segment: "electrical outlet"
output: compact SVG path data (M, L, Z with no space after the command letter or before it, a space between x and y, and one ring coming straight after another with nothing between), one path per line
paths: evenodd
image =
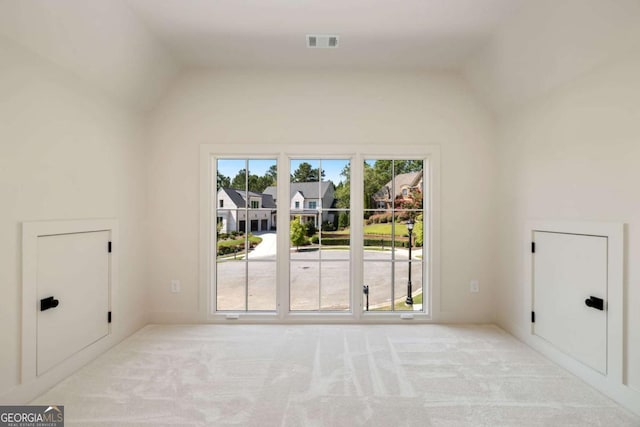
M473 293L478 293L479 291L479 281L477 280L471 280L470 283L470 292Z
M173 293L177 293L181 292L181 284L179 280L175 279L174 279L172 280L171 281L171 292Z

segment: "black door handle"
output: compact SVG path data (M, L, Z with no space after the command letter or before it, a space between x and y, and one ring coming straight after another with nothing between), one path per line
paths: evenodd
M604 309L604 303L603 299L592 296L589 297L591 298L586 299L585 302L586 306L599 310L603 311Z
M57 307L59 304L59 300L55 299L52 295L51 297L45 298L40 300L40 311L44 311L53 308Z

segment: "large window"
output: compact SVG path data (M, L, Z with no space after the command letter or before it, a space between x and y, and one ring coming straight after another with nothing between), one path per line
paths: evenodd
M275 224L276 205L274 198L277 173L277 160L247 159L217 159L216 205L226 208L218 208L216 214L215 252L216 274L215 279L216 311L276 311L276 264L277 252Z
M423 290L424 196L423 184L424 178L424 165L422 160L398 160L368 159L363 162L364 205L363 216L363 244L365 311L373 310L382 311L422 311Z
M412 156L401 157L379 154L392 152L391 147L378 150L378 154L346 153L343 147L328 149L328 156L296 156L287 154L287 150L274 150L272 155L262 152L257 156L229 152L233 147L215 147L206 152L213 175L208 175L210 221L207 226L212 237L205 251L209 254L206 292L211 294L209 310L216 319L236 319L238 315L264 319L310 319L316 316L356 320L397 319L399 315L428 319L431 313L434 270L433 225L437 222L430 214L434 197L432 190L433 165L437 162L437 150L429 149L425 155L422 147L404 147L403 152Z
M350 300L351 288L350 230L348 222L350 211L350 194L348 177L350 176L350 161L345 159L296 159L290 161L290 193L293 198L302 198L301 205L309 208L301 211L294 210L290 214L290 311L349 311L351 306Z

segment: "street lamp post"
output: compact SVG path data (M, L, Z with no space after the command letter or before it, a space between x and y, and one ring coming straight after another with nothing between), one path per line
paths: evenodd
M411 278L412 274L411 269L411 263L412 255L411 257L412 245L412 234L414 223L412 219L409 219L406 224L409 236L409 253L408 275L407 292L406 305L413 305L412 292L412 285Z

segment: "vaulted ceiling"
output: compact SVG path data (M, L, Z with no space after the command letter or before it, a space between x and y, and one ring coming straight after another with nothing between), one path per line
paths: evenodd
M192 0L126 0L151 32L184 64L219 67L253 67L390 68L394 69L439 68L457 68L477 49L486 43L496 28L516 10L523 0L404 0L400 1L380 0L218 0L214 1ZM312 33L340 35L340 48L333 50L311 50L306 48L305 35Z
M0 54L3 41L12 41L137 109L152 107L182 68L197 67L220 69L383 70L451 70L465 76L491 109L498 111L551 90L613 58L640 48L640 0L634 0L290 0L0 0ZM339 49L307 49L304 36L314 33L340 35Z

